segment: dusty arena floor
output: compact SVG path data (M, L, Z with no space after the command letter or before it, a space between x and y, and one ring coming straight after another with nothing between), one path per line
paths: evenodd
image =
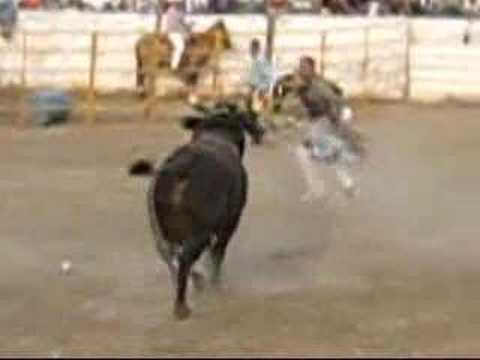
M158 262L147 221L145 196L146 180L127 177L126 166L137 156L160 158L185 138L180 128L168 117L146 124L113 117L92 127L76 124L46 129L19 129L1 125L0 230L3 257L0 266L0 355L33 356L102 355L240 355L244 356L265 355L480 355L480 281L480 223L480 169L477 162L480 151L480 107L447 105L359 104L359 123L371 137L370 158L361 173L361 193L349 202L339 193L331 192L329 198L310 205L299 202L305 186L286 144L296 142L292 129L275 135L264 147L250 147L246 160L251 182L249 201L241 226L228 250L225 266L225 291L221 294L191 294L192 318L185 322L176 322L172 316L172 293L165 266ZM73 263L71 273L62 276L59 265L67 258ZM174 114L172 105L164 106L162 113Z

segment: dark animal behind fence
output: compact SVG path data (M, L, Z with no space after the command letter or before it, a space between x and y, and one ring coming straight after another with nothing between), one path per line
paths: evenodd
M185 319L191 314L186 300L187 286L190 273L196 288L203 288L204 282L203 275L192 267L204 251L208 248L211 262L211 280L213 285L219 285L221 266L223 262L227 245L238 226L247 199L248 187L247 173L242 163L245 146L245 131L258 140L263 135L263 131L250 113L238 110L234 105L219 104L214 110L203 109L203 114L196 116L188 116L183 119L183 126L193 132L191 142L176 149L154 173L148 194L148 206L151 224L155 237L158 253L168 266L173 282L176 286L176 295L174 313L178 319Z

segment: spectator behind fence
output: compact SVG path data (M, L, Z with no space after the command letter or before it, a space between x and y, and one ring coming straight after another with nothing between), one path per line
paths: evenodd
M186 7L186 11L188 14L203 13L209 12L209 7L210 3L209 0L186 0L185 7Z
M232 1L230 0L211 0L211 9L212 9L214 13L225 13L229 12L232 8Z
M21 0L19 3L19 7L25 9L37 9L41 7L42 5L42 1L40 0Z
M152 1L148 0L143 0L142 2L141 0L137 6L137 11L144 14L153 13L159 11L156 4Z
M262 53L261 45L259 40L255 38L251 41L250 46L251 66L248 78L249 92L248 96L250 105L255 107L253 102L256 100L262 101L266 101L266 97L271 89L274 79L273 68L271 64Z

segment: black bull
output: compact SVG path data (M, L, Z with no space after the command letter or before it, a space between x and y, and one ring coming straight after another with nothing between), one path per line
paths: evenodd
M247 201L248 189L248 176L242 162L245 146L245 131L258 143L264 132L252 113L238 110L234 105L220 104L213 110L203 109L204 114L200 116L188 116L183 119L183 126L193 132L191 141L175 150L153 174L153 178L148 192L148 207L151 224L155 237L157 251L162 259L167 265L176 288L174 312L177 319L186 319L191 313L186 300L188 279L191 273L195 287L201 289L204 285L203 275L192 267L204 251L208 248L212 266L211 279L212 285L218 285L220 280L220 271L228 243L238 227L242 213Z

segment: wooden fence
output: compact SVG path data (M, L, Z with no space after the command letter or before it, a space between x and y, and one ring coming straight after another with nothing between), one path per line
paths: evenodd
M390 97L399 98L409 95L410 44L406 25L403 21L392 25L367 24L360 26L325 29L313 33L309 31L290 31L282 33L281 28L277 35L274 49L276 66L283 71L291 70L300 56L308 54L317 58L319 73L339 82L351 96L364 95L382 98L386 96L387 90L379 84L395 81L389 85L394 91ZM97 112L103 110L97 101L97 94L102 88L98 81L106 74L127 74L131 84L127 87L134 88L135 69L132 65L134 60L133 41L141 36L143 32L125 31L95 31L91 32L51 31L33 31L23 30L21 34L21 54L20 85L25 89L38 86L38 80L43 74L52 75L57 83L51 86L57 86L63 75L69 72L75 74L73 86L87 89L87 101L81 110L87 112L86 119L91 123L95 123ZM252 37L264 37L264 34L248 31L234 33L236 39L242 38L243 48L239 49L243 57L220 61L217 57L211 81L203 86L202 93L219 96L233 92L239 88L241 82L232 80L233 75L245 74L247 69L245 58L248 54L246 45ZM82 39L77 46L69 49L68 54L62 54L70 63L55 67L48 63L49 56L57 56L59 51L55 46L46 48L40 38L59 36L59 42L64 43L69 38ZM109 46L109 41L112 37L129 38L129 42L117 48ZM150 98L144 102L144 114L147 119L151 116L154 99ZM127 65L122 67L111 59L127 58ZM41 65L42 61L36 61L37 57L45 57L48 65ZM389 64L399 67L393 71L389 69ZM41 86L50 85L48 78ZM65 76L63 83L67 83L69 77ZM106 56L108 63L103 62Z

